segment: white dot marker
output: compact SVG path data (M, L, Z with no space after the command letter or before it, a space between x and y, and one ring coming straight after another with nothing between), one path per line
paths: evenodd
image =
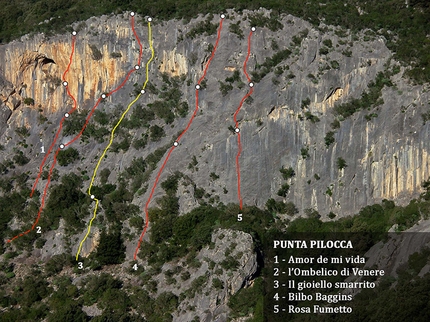
M151 22L152 20L151 16L150 18L149 16L147 19L148 22Z
M135 69L137 70L141 67L139 65L135 65Z
M173 144L176 148L179 144L176 140Z
M66 81L64 81L63 84L63 86L68 86L68 82Z
M59 148L60 146L60 149L64 149L65 145L64 144L60 144Z
M67 119L70 115L70 114L66 112L64 115Z
M140 92L141 94L145 94L145 90L143 88Z
M235 132L238 133L240 132L240 129L239 128L235 128Z
M102 94L101 97L103 99L105 99L106 98L106 94Z
M252 83L251 81L249 84L249 87L253 87L254 85L253 81Z
M91 199L95 199L95 196L93 195L90 196Z
M78 33L75 31L73 31L72 34L74 36Z
M196 90L198 90L202 87L198 84L196 85L195 86Z
M254 32L256 31L256 28L255 27L251 27L251 31Z
M225 19L225 14L221 14L221 19Z
M135 13L133 12L130 13L131 16L135 16Z

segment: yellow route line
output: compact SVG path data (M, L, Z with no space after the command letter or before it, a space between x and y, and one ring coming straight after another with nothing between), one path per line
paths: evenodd
M103 159L113 142L114 136L115 131L122 121L130 109L140 97L143 93L139 93L135 99L129 104L127 108L122 114L119 120L116 125L112 129L109 142L98 161L93 173L88 190L88 195L91 196L91 189L94 183L97 172L100 165ZM96 215L99 203L99 199L94 196L93 198L96 202L93 214L88 226L87 232L85 236L80 243L76 256L76 260L78 261L79 255L82 249L83 244L89 235L91 231L91 227L93 222L96 217ZM148 30L149 44L151 51L151 57L148 61L146 65L146 78L142 90L145 90L149 78L148 74L149 66L150 62L154 59L154 51L152 41L152 34L151 25L148 21Z

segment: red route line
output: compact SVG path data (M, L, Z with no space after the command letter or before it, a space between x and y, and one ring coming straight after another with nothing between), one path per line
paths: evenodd
M57 156L61 148L57 148L54 155L53 162L50 168L46 184L43 193L41 201L41 205L38 212L37 217L32 226L32 228L15 236L7 241L9 243L18 238L31 232L36 226L39 220L44 207L45 202L48 188L51 180L51 176L55 166L56 162ZM99 98L89 114L86 119L85 123L82 128L80 132L70 141L63 146L67 147L78 139L79 139L89 122L95 110L102 100L102 98ZM134 35L138 42L140 50L139 55L138 64L140 67L141 58L143 50L142 45L134 27L134 15L131 18L131 25ZM127 74L123 82L113 90L108 93L105 93L106 97L111 95L123 87L131 74L137 70L136 68L132 68ZM63 122L65 117L64 116L60 123L55 140L57 139L60 131L61 131ZM68 94L73 97L70 93L68 89L67 90ZM55 142L50 146L50 150L51 149Z
M134 255L134 260L136 260L138 252L144 236L147 230L149 224L149 220L148 207L152 199L153 195L158 183L160 177L169 159L171 154L176 147L174 144L169 150L165 159L157 174L157 175L144 209L145 213L145 225L138 241L138 244L135 250ZM200 84L205 77L210 64L214 56L219 43L222 26L224 18L221 18L218 29L216 41L210 57L204 69L203 75L200 78L196 86ZM196 88L195 95L195 109L186 127L178 137L175 143L179 143L179 142L183 135L187 132L191 125L199 109L198 104L198 95L199 89Z
M241 191L240 168L240 164L239 160L242 150L241 139L240 132L237 132L238 150L236 157L236 163L237 181L238 201L239 199L240 211L243 207L243 201L241 195ZM235 128L238 128L239 124L237 120L237 116L240 111L242 106L244 102L248 97L252 95L253 91L253 87L250 87L250 89L240 102L240 103L234 114ZM248 44L247 55L243 65L243 71L249 83L251 80L246 70L246 66L250 55L251 42L251 38L253 31L250 31L248 38Z
M42 173L45 163L50 154L52 149L54 146L57 140L62 129L62 125L65 119L64 115L63 117L60 121L59 127L54 137L54 139L41 163L39 168L39 172L31 190L30 197L32 197L36 188L38 182ZM63 83L66 81L66 76L70 69L71 64L75 49L76 37L74 34L72 37L72 48L69 60L69 64L64 72L62 77ZM73 95L70 93L69 88L70 87L66 86L66 90L68 95L73 101L73 105L72 109L69 110L68 113L71 114L76 110L77 106L77 102Z

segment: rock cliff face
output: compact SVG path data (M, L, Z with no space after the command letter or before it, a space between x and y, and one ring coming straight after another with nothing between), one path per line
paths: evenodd
M256 84L252 100L244 105L239 115L242 144L241 166L242 196L245 204L263 206L268 198L275 196L283 181L279 169L291 166L296 172L285 200L294 202L302 214L305 209L314 208L324 217L331 211L340 216L356 213L361 207L388 198L403 203L420 192L420 183L430 176L428 158L429 142L427 138L430 125L422 123L421 114L427 111L429 98L428 87L410 85L402 76L403 69L391 79L394 87L384 87L382 91L383 104L371 111L360 111L341 123L334 136L335 142L327 148L323 140L333 120L333 107L359 97L378 73L397 64L379 36L343 34L334 27L321 25L317 30L307 22L291 16L281 18L283 28L275 32L259 27L252 37L248 72L260 71L265 59L286 48L291 50L291 55L280 63ZM224 97L219 84L239 70L242 83L246 80L242 71L250 25L243 17L251 13L246 11L241 15L230 11L225 20L218 49L208 71L206 87L200 93L199 112L191 127L171 157L160 180L173 171L179 170L192 178L195 183L216 195L225 203L237 202L237 183L235 159L237 151L237 140L227 127L233 124L233 114L248 88L237 83ZM61 115L70 108L71 102L60 82L71 53L71 34L54 36L33 35L0 47L0 70L1 120L8 125L2 127L5 156L10 156L17 141L13 128L25 125L32 131L28 142L35 147L27 151L32 160L27 166L34 176L42 157L38 147L41 141L49 145ZM67 78L71 92L76 96L79 110L92 107L100 95L117 87L138 60L138 43L132 33L129 14L95 18L72 26L78 31L74 56ZM154 16L153 33L155 59L150 68L149 79L156 87L161 85L161 73L185 78L180 88L192 111L195 103L194 84L202 74L202 69L210 54L207 47L215 42L216 35L197 35L193 40L186 35L203 17L189 22L172 21L159 23ZM144 151L137 152L132 148L125 154L110 156L104 165L114 170L114 177L121 166L126 166L137 153L144 157L159 147L168 143L188 122L191 111L187 117L178 119L171 125L165 126L166 137L157 143L151 142ZM107 111L130 102L135 84L142 84L145 76L143 67L131 77L122 89L107 99L103 107ZM91 143L83 146L76 145L86 157L79 166L91 172L94 160L107 143ZM136 16L136 31L144 47L142 67L150 56L146 20ZM46 128L35 122L39 110L53 123ZM187 211L194 204L184 196L181 200L181 211ZM243 38L232 32L229 27L237 21L243 33ZM144 106L156 99L155 94L148 94L139 102ZM198 172L188 169L192 156L197 156ZM346 161L347 167L339 171L336 163L340 156ZM135 198L138 204L145 204L148 192ZM24 98L33 98L34 106L24 105ZM215 182L209 179L211 171L220 177ZM156 188L154 200L163 193L161 188ZM308 157L303 159L301 149L308 149ZM314 122L306 116L310 114L319 118ZM156 179L153 172L149 185ZM218 25L218 16L211 21ZM59 171L71 171L72 166ZM308 98L309 105L301 108ZM364 117L371 113L370 121Z

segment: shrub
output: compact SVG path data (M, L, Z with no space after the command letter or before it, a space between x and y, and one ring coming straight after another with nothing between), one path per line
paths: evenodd
M327 55L329 53L329 49L326 47L321 47L319 51L319 54L322 55Z
M341 157L338 157L337 162L337 167L340 171L341 170L347 167L346 161Z
M330 219L334 219L336 216L337 215L332 212L331 211L328 215L328 216Z
M223 282L218 278L213 278L212 281L212 286L216 289L223 289L224 287Z
M310 120L313 123L319 122L320 120L317 116L312 114L311 112L307 111L304 113L306 120Z
M295 214L299 212L299 211L296 206L295 206L293 202L289 202L285 203L285 214L290 215L288 216L293 216Z
M268 211L272 213L276 213L285 214L287 211L287 207L285 203L281 201L276 201L272 198L270 198L266 203L266 207Z
M112 52L110 55L111 58L121 58L122 56L123 55L119 52Z
M237 35L240 40L244 39L244 36L242 28L240 26L240 21L235 22L237 23L231 23L229 26L229 31Z
M150 137L152 141L158 141L163 137L165 136L165 133L163 128L158 126L159 125L154 125L150 127Z
M352 55L352 51L347 49L346 49L342 51L342 54L347 57L351 57Z
M251 26L258 27L266 27L272 31L274 32L279 30L283 28L283 27L282 23L278 20L278 16L273 13L270 14L270 17L266 17L263 13L254 13L256 14L248 15L248 19L250 23Z
M302 100L301 104L301 108L303 109L308 107L309 106L311 101L310 98L305 98L307 99Z
M301 155L303 159L306 159L310 157L309 153L309 149L308 147L304 147L302 148L301 149Z
M215 172L211 172L210 174L210 178L214 181L218 179L219 179L219 174L218 176Z
M286 169L282 167L279 171L281 172L282 176L285 180L287 180L293 177L294 175L295 177L295 172L292 167L290 167Z
M333 69L339 69L340 65L338 61L334 60L335 61L331 61L330 64Z
M201 21L196 24L187 34L187 37L194 39L196 36L204 34L207 35L211 35L216 33L218 25L211 23L213 16L214 15L210 15L205 21Z
M13 159L16 164L22 166L26 164L30 161L30 159L26 157L22 151L19 151L14 155Z
M317 78L312 74L311 73L306 76L315 84L319 83L318 82Z
M95 255L94 256L97 261L100 265L118 264L122 263L125 258L125 247L122 240L121 233L119 227L116 227L112 232L108 234L104 229L100 236L100 241Z
M15 129L15 132L20 136L23 138L30 136L30 133L28 129L24 126L20 127L19 127Z
M336 141L335 140L334 136L335 132L331 131L327 132L325 137L324 138L325 144L327 148L332 144Z
M329 39L325 39L324 41L323 39L323 44L329 48L330 48L334 45L332 45L332 41Z
M68 148L65 150L60 150L57 155L57 160L59 165L62 166L66 166L75 161L79 159L79 152L74 148Z
M95 61L102 59L103 56L100 50L94 45L89 45L91 51L91 55L92 59L97 60Z
M278 191L278 193L277 191L278 196L286 197L286 196L288 192L290 187L288 183L287 185L286 183L281 186L281 187Z
M340 128L340 121L338 119L334 119L334 121L329 125L333 128L331 129L336 129Z
M229 91L233 90L233 86L230 84L224 83L220 81L219 80L220 91L224 97L225 96L227 95Z
M32 105L32 107L35 103L33 98L26 97L23 101L25 105Z

